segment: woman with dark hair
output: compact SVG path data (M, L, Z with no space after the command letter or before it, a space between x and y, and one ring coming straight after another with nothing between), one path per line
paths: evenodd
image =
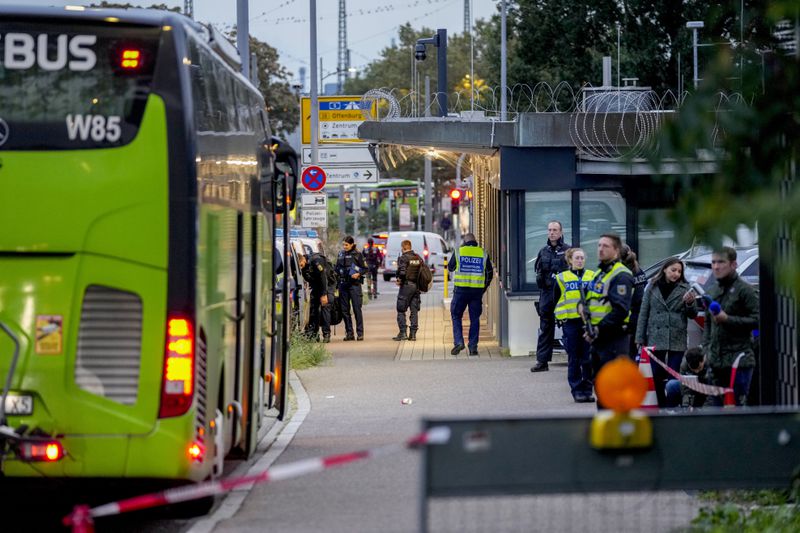
M695 296L684 276L684 265L678 258L671 258L662 267L660 271L647 288L645 292L636 329L636 346L654 346L656 356L678 373L683 355L687 348L687 331L688 321L697 315ZM665 385L669 378L668 374L658 363L652 362L653 376L659 407L666 407Z

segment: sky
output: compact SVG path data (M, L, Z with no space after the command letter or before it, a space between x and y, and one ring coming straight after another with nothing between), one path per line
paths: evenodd
M409 21L413 27L446 28L449 34L460 33L464 30L464 0L346 0L348 46L351 50L351 67L362 68L379 57L380 51L391 44L399 26ZM276 48L280 55L280 61L293 75L293 83L299 82L299 68L306 67L306 91L310 71L309 0L249 0L250 34ZM323 75L331 74L323 83L335 82L338 40L338 0L317 0L318 29L317 48L323 64ZM194 0L195 19L201 22L211 22L221 30L234 25L236 20L236 0ZM0 0L0 4L51 5L89 5L100 0ZM496 12L497 0L469 0L472 6L473 20L486 19ZM115 0L133 4L148 5L161 2L171 6L183 6L183 0Z

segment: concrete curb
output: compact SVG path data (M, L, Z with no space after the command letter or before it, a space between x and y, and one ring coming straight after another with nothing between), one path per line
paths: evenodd
M260 474L269 468L285 450L293 439L311 409L310 399L296 373L291 371L289 377L289 383L297 400L298 407L289 421L275 424L259 442L255 457L259 457L254 464L249 462L231 473L229 477L250 476ZM239 510L255 484L250 484L228 493L221 502L213 514L197 522L186 533L211 533L219 523L233 517Z

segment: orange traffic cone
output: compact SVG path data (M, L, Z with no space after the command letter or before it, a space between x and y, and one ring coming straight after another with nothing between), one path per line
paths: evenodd
M654 384L652 368L649 354L646 348L642 347L640 354L639 365L639 371L645 378L648 384L648 390L639 409L648 410L658 410L658 402Z

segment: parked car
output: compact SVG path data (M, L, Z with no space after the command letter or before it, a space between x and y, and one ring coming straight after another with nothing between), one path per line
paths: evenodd
M442 269L443 265L447 262L452 251L442 237L435 233L415 231L405 231L403 232L392 232L388 234L384 263L383 280L389 281L396 275L397 267L397 260L401 254L401 244L403 240L411 241L413 250L422 256L434 275Z

